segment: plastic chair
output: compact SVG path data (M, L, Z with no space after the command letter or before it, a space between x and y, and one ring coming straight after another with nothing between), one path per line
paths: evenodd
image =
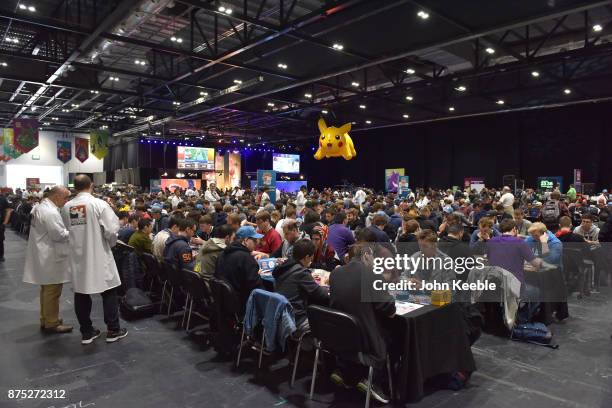
M368 377L368 386L365 407L369 408L373 375L376 362L372 356L366 353L365 344L365 335L357 319L353 316L334 309L315 305L311 305L306 309L311 331L315 339L315 358L309 398L313 399L317 368L320 351L326 351L337 356L357 362L369 368ZM387 354L386 359L387 372L389 379L389 389L391 398L393 399L393 389L390 362Z
M144 270L147 277L148 276L151 281L150 287L149 288L149 292L152 292L154 284L156 280L161 283L160 275L160 271L161 267L157 259L153 254L145 252L141 254L141 261L144 266Z
M181 272L175 264L164 261L162 263L162 268L166 271L169 285L170 285L170 297L169 299L167 316L170 317L173 302L174 298L175 290L178 291L182 290L183 284L183 280ZM185 313L185 310L182 312Z
M237 344L235 343L240 333L242 323L240 317L240 304L238 295L232 286L227 282L221 279L213 278L210 283L213 301L212 307L216 323L218 351L222 352L235 353Z
M187 293L186 311L189 310L186 314L187 317L186 322L186 331L189 331L190 323L193 310L193 305L195 301L204 305L208 305L211 298L207 283L203 277L194 271L184 268L182 271L183 276L184 288ZM208 317L195 313L208 321ZM185 314L184 316L182 326L185 322Z

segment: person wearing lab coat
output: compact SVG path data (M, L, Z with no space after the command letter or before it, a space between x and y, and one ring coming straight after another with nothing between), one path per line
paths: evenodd
M209 189L207 189L204 196L205 200L208 200L212 206L215 202L222 200L221 199L216 188L216 184L214 183L210 183Z
M93 185L90 178L85 175L77 175L74 180L74 185L77 195L65 205L62 211L62 216L65 224L70 233L70 245L72 252L70 258L70 266L75 294L74 298L75 312L80 325L80 329L82 336L82 345L90 344L100 335L100 331L93 326L90 317L92 302L90 294L101 294L103 300L104 320L107 326L106 342L110 343L119 340L127 335L127 330L120 328L119 319L117 287L121 285L120 279L111 249L116 244L119 227L119 220L107 202L92 196Z
M30 229L25 260L23 282L41 285L40 294L40 324L43 331L49 333L69 333L74 328L70 325L65 325L59 317L59 300L62 292L63 284L71 281L69 265L69 233L65 226L60 213L70 194L67 188L60 186L55 186L49 191L48 195L39 205L35 206L31 213Z
M307 191L307 188L305 185L301 186L299 192L297 193L296 200L295 205L296 203L296 211L298 216L301 216L303 212L305 207L306 201L305 195Z

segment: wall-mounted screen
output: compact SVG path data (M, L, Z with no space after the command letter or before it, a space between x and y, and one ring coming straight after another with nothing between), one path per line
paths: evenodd
M215 152L213 148L203 148L197 147L177 146L177 169L198 170L215 170Z
M273 153L273 170L280 173L299 173L300 169L300 156L295 154Z

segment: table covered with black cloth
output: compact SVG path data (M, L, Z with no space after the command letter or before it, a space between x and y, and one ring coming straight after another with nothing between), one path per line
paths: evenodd
M525 276L526 282L539 288L540 292L539 298L540 300L540 311L534 319L548 325L553 322L553 313L556 314L557 319L562 320L569 316L567 301L567 290L563 273L559 267L554 269L542 270L535 272L526 271Z
M476 370L476 366L466 332L467 328L463 313L459 304L455 303L442 307L426 306L402 316L396 315L393 321L393 335L401 338L400 351L400 363L394 381L394 387L397 393L396 397L401 402L417 402L425 396L425 382L438 375L460 371L472 372Z

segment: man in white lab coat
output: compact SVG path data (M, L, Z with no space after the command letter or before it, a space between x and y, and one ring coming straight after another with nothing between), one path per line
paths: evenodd
M70 244L72 252L70 258L70 266L75 296L74 301L76 313L82 335L82 345L91 344L100 334L100 330L94 328L90 316L92 304L90 294L101 294L103 299L104 319L107 326L106 342L110 343L119 340L127 335L127 330L120 328L119 318L117 288L121 283L111 249L116 244L119 227L119 221L109 204L102 200L94 197L91 193L93 189L91 179L85 175L77 175L74 180L74 185L77 195L65 205L62 211L63 221L70 233Z
M298 192L296 198L296 211L298 216L302 216L305 207L306 201L305 195L307 191L307 187L303 184Z
M206 191L204 196L205 200L209 201L212 206L216 202L221 200L220 196L217 191L215 183L210 183L209 187Z
M41 329L48 333L67 333L72 331L73 327L69 325L64 325L59 317L59 300L62 292L63 284L71 280L69 265L69 233L64 224L60 212L70 195L68 188L57 186L50 190L47 197L32 210L29 236L25 260L23 282L41 285L40 296L40 319Z

